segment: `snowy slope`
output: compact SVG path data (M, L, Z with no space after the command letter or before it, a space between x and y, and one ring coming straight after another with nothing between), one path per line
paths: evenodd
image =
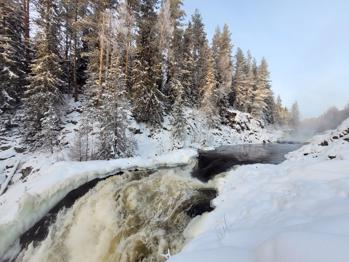
M320 136L314 137L309 144L288 156L289 160L277 166L269 165L258 165L244 166L230 172L226 176L215 181L219 191L219 195L213 204L217 207L214 211L194 220L187 230L188 243L182 252L168 260L172 262L213 261L256 262L348 262L349 256L349 118L337 129Z
M197 157L197 151L188 149L186 150L180 150L151 159L138 157L134 158L109 161L92 161L83 163L75 162L60 162L55 164L49 168L41 171L36 176L30 176L26 182L17 184L11 187L4 195L0 196L0 258L9 246L13 244L16 239L40 219L68 193L78 187L96 178L102 178L118 172L122 170L147 169L154 169L162 167L173 167L190 164L193 159Z
M138 132L135 136L137 146L137 150L136 154L142 156L149 156L156 155L176 149L190 147L198 148L209 147L218 147L223 145L227 145L252 143L256 144L261 143L267 143L277 141L283 134L283 130L276 130L271 127L264 127L261 122L253 118L249 114L234 110L231 110L230 113L235 116L231 124L222 124L215 128L210 129L206 126L205 117L200 111L187 107L184 113L188 125L183 138L179 143L173 136L173 120L171 116L167 116L164 121L163 126L161 130L153 130L145 125L132 122L131 127Z

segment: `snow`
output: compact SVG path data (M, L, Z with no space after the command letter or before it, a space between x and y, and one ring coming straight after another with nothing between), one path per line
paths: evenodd
M271 142L278 140L283 135L282 131L276 131L271 128L262 126L260 122L252 118L251 115L234 110L229 110L230 113L235 115L233 126L222 125L215 129L209 130L206 125L205 117L196 109L186 108L184 112L188 125L184 139L180 142L174 140L172 126L173 116L166 116L164 120L163 127L159 129L155 129L131 119L128 134L134 137L136 144L136 150L135 155L142 157L151 157L170 152L177 149L186 148L212 148L224 145ZM12 171L12 167L18 162L20 163L11 183L15 184L26 177L25 170L26 168L30 169L30 176L36 175L41 169L46 169L53 164L60 161L71 161L73 148L76 141L76 135L81 123L84 97L79 98L82 101L75 102L72 97L67 96L65 99L65 112L62 118L64 125L59 137L60 143L53 154L44 150L29 151L26 147L23 153L19 153L14 150L15 147L23 147L20 129L23 129L23 113L19 110L17 114L11 121L19 126L10 131L4 131L4 135L0 133L0 183L3 183ZM8 121L6 117L2 116L1 121ZM2 150L2 146L9 147L7 150Z
M173 167L190 164L197 155L197 151L192 149L185 149L166 154L153 158L144 158L138 157L126 159L121 159L109 161L71 162L59 162L46 169L42 169L36 176L29 176L27 181L23 183L18 183L10 188L4 195L0 196L0 256L25 232L39 220L53 207L71 191L88 182L96 178L103 178L116 173L122 170L147 169L155 169L163 167Z
M315 137L309 141L309 144L288 155L288 160L279 165L254 165L242 166L211 182L218 187L219 195L213 202L216 210L195 219L186 230L187 243L182 252L170 258L169 262L204 261L265 262L307 262L311 261L322 262L334 261L339 262L347 262L349 257L349 183L349 118L337 129ZM328 146L321 145L323 141L328 141Z
M178 142L173 139L172 123L173 119L169 116L164 118L163 128L160 130L153 130L144 124L140 124L135 122L131 123L132 129L140 131L135 136L137 146L137 150L136 154L142 156L154 156L180 148L192 147L197 148L202 148L206 147L215 148L223 145L246 144L260 144L260 143L277 141L283 134L283 130L275 130L270 127L262 127L260 122L252 118L250 114L244 113L234 110L230 110L230 113L236 114L234 121L236 123L231 126L223 125L210 130L206 124L205 118L199 110L187 108L183 112L188 123L188 127L184 136L183 141Z

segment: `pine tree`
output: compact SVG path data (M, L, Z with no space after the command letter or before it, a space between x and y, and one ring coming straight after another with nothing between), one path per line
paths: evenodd
M136 14L135 10L130 2L131 1L124 1L119 4L118 10L118 21L116 29L117 31L117 44L119 49L120 55L120 62L123 73L125 77L126 87L127 85L127 91L130 92L132 85L132 75L133 61L135 54L135 44L134 46L135 38L135 31L136 27L135 14Z
M110 23L115 15L115 11L117 2L112 0L105 0L101 1L93 0L89 0L88 3L87 13L83 20L79 22L82 30L87 32L83 36L83 40L87 46L86 51L83 55L87 58L88 62L86 71L87 77L85 88L91 103L91 105L98 107L99 101L103 92L104 83L106 76L110 60L110 51L111 49L109 40L111 29Z
M25 80L25 74L27 70L26 57L26 46L24 36L24 12L22 2L15 0L3 0L0 4L0 112L6 110L14 108L19 102L24 90Z
M66 82L67 88L66 92L73 94L75 101L77 101L82 87L86 82L86 77L87 59L83 57L83 53L88 51L86 41L83 39L86 35L88 31L85 23L89 14L89 8L90 4L88 0L61 0L60 3L61 7L62 27L62 32L64 55L64 65L63 63L64 81Z
M59 129L59 105L62 100L61 91L63 84L61 77L62 73L61 66L61 60L59 56L58 41L59 30L58 23L57 6L55 1L46 0L42 0L37 3L37 9L39 16L37 23L39 30L35 43L36 50L37 50L36 56L31 66L31 76L28 78L30 83L26 92L25 104L27 125L26 133L26 138L28 142L32 142L34 146L39 146L44 145L49 146L52 151L52 146L56 144L55 140L58 133L56 130Z
M136 50L135 65L133 69L133 88L132 88L134 107L134 115L137 120L143 122L148 123L154 126L158 126L162 123L164 112L164 102L165 98L161 90L162 77L161 76L161 55L158 44L158 36L155 22L157 19L156 6L159 0L141 0L138 14L137 15L136 20L138 31L136 42Z
M162 3L158 18L157 24L159 35L159 47L161 54L161 64L162 78L161 91L165 92L166 85L169 78L169 69L170 59L174 57L170 55L171 42L172 44L174 29L174 22L171 16L171 0L164 0Z

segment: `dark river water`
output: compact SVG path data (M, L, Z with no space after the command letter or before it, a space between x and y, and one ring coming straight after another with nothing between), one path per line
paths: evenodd
M265 164L279 164L285 160L285 155L290 152L296 150L302 146L301 144L282 143L284 144L251 144L222 146L213 150L205 151L199 151L198 163L193 172L192 175L202 181L206 182L213 178L216 175L226 171L235 166L260 163Z

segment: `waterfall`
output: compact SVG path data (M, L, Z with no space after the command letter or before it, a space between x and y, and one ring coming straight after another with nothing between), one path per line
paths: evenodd
M184 245L185 240L183 233L192 218L206 211L211 211L210 202L216 195L216 191L208 186L186 175L187 170L178 169L165 169L154 172L147 171L129 172L121 176L115 176L101 182L82 197L70 208L63 209L58 214L56 220L49 228L48 235L43 241L31 243L21 251L15 261L32 262L48 261L53 262L79 262L83 261L96 262L111 261L115 262L146 261L158 262L166 261L169 255L178 253Z

